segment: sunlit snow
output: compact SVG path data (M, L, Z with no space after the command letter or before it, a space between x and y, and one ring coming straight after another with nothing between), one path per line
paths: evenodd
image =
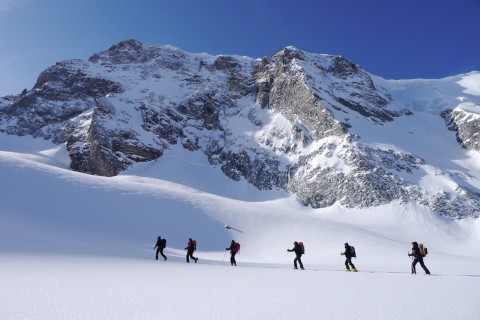
M467 219L454 221L441 217L422 206L398 203L369 209L348 209L338 206L319 210L303 207L294 197L279 191L260 192L246 183L229 180L216 168L209 165L203 154L177 148L157 161L138 165L118 176L110 178L87 175L67 170L63 149L40 140L1 136L0 173L2 180L0 208L0 319L289 319L297 317L310 319L479 319L478 292L480 281L480 220ZM424 242L430 252L425 261L433 275L424 277L422 268L417 265L417 275L410 275L410 259L407 255L411 241ZM356 247L358 273L345 273L341 253L345 241ZM305 243L306 254L302 257L306 271L292 270L293 254L286 251L296 239ZM186 264L184 250L189 236L197 240L199 263ZM242 244L241 252L237 257L238 267L230 267L225 249L233 238ZM166 253L168 261L155 261L153 247L158 234L168 239ZM224 229L228 223L233 229Z

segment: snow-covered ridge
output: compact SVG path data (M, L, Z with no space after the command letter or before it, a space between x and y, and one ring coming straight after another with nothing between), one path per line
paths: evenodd
M465 102L467 103L461 103L453 110L456 111L462 112L468 115L469 121L473 121L478 119L480 116L480 106L470 102Z
M348 207L369 207L387 204L396 201L420 203L451 217L477 216L480 197L479 169L475 164L479 156L478 113L474 112L480 103L476 88L478 72L436 80L386 80L369 74L356 64L343 57L304 52L294 47L288 47L268 57L253 59L247 57L188 53L172 46L144 45L134 40L126 40L91 56L88 61L73 60L60 62L41 73L34 89L0 99L0 131L12 135L31 135L61 144L66 143L71 169L96 175L113 176L142 162L156 161L170 154L176 144L191 152L200 151L206 155L210 165L235 181L246 181L261 190L284 190L294 194L306 205L318 208L341 204Z

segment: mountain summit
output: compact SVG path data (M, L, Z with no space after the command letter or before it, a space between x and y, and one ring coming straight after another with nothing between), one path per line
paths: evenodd
M376 206L396 201L421 203L442 215L454 218L479 217L480 197L480 73L476 72L437 80L386 80L368 73L355 63L343 57L305 52L293 47L287 47L269 57L259 59L224 55L192 54L170 46L144 45L135 40L126 40L91 56L88 61L72 60L59 62L41 73L34 87L19 94L0 98L0 132L11 135L29 135L66 145L71 161L71 170L102 176L114 176L138 162L153 161L168 153L172 146L178 144L193 152L202 152L212 164L234 181L243 179L260 189L282 189L295 194L303 204L316 208L331 206L336 203L350 208Z

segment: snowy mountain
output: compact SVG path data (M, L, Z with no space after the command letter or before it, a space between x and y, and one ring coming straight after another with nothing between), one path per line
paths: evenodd
M266 59L186 53L168 46L145 46L135 41L125 41L91 57L90 61L63 61L43 72L33 89L0 99L0 275L0 319L283 319L400 319L478 320L478 288L480 284L480 221L477 217L480 163L478 147L479 72L438 80L385 80L367 73L357 65L341 57L313 54L289 47ZM426 276L418 264L416 276L411 274L411 241L424 243L430 252L424 259L433 276ZM358 273L345 272L343 252L345 241L356 247ZM303 241L306 251L302 259L306 270L293 270L292 241ZM154 247L158 234L167 239L167 261L156 261ZM232 239L242 244L236 267L229 266L227 247ZM187 238L196 239L198 263L185 263Z
M398 202L424 205L442 215L454 218L478 217L480 201L480 107L479 72L436 80L386 80L369 74L356 64L342 57L308 53L289 46L269 57L254 59L246 57L187 53L171 46L144 45L134 40L126 40L91 56L88 61L74 60L60 62L41 73L34 87L19 94L0 98L0 131L6 134L42 138L64 146L68 152L68 167L75 171L110 177L135 167L141 162L155 161L176 154L178 146L192 153L202 152L208 160L208 164L234 181L244 180L260 190L283 190L293 194L305 205L315 208L325 208L337 204L350 208L369 208Z

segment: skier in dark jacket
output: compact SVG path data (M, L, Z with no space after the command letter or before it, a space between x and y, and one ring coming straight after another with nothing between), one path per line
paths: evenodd
M231 257L230 258L231 266L236 266L236 263L235 256L238 252L239 248L239 244L237 244L233 239L230 246L224 250L230 250Z
M163 251L165 247L166 241L166 240L161 238L161 236L158 236L156 244L154 248L155 250L156 248L156 260L158 260L158 258L159 252L164 259L165 262L167 259L168 258L164 255Z
M296 256L296 257L294 260L294 269L298 269L297 266L297 260L298 262L301 270L304 270L303 263L302 265L301 257L303 254L303 250L299 243L295 241L294 243L294 247L291 249L287 249L288 252L295 252Z
M194 261L196 264L198 260L199 259L195 257L194 258L193 253L196 249L196 242L190 238L189 237L189 241L185 250L187 250L186 260L188 264L190 262L189 259L190 256Z
M346 259L345 261L346 271L350 271L357 272L357 270L351 260L353 256L353 253L351 248L348 243L345 243L345 251L341 253L341 255L345 255ZM352 270L350 270L350 265L352 268Z
M417 242L412 242L412 253L407 254L412 257L414 257L411 267L412 274L416 274L416 264L419 263L424 270L426 274L430 275L430 272L425 265L423 261L423 258L421 254L419 246Z

